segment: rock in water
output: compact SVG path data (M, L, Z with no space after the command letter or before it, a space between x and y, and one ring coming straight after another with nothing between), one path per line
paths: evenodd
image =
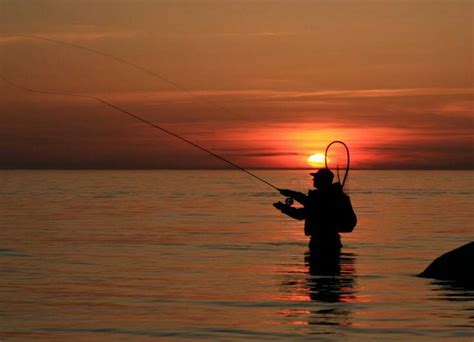
M444 254L436 259L419 275L420 277L431 278L442 280L450 280L470 283L474 283L474 268L472 267L474 259L474 241L469 243Z

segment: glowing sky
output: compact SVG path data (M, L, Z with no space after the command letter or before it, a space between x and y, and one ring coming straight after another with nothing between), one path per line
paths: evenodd
M73 92L99 96L177 132L247 167L308 167L308 155L322 152L331 140L344 140L351 148L354 166L362 168L470 168L474 166L473 140L472 1L315 1L134 1L130 0L34 1L2 0L0 6L0 58L1 74L22 85L43 90ZM205 168L226 167L221 162L170 137L165 136L98 103L84 99L25 93L0 82L0 168ZM190 90L192 95L146 74L107 58L64 46L19 37L14 34L32 34L87 46L141 65Z

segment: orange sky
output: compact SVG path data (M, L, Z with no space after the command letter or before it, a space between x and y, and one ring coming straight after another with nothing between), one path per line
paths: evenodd
M472 1L466 1L201 1L27 1L4 0L1 4L0 73L21 85L44 90L83 93L101 97L185 136L246 167L308 167L306 160L310 154L321 152L331 140L343 140L351 147L353 166L363 168L470 168L474 166L473 144ZM90 100L25 93L0 82L0 168L218 168L226 166L205 154ZM91 47L143 66L192 91L191 95L146 74L107 58L65 46L18 37L14 34L32 34Z

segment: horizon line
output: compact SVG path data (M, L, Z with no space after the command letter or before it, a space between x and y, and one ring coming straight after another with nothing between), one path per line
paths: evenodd
M98 167L61 167L19 167L21 168L13 167L12 168L6 167L0 167L0 171L49 171L47 170L54 171L79 171L83 170L98 171L131 171L135 170L140 171L242 171L241 170L230 168L133 168L121 167L117 168L109 167L102 168ZM474 168L430 168L423 167L419 168L351 168L350 171L474 171ZM267 171L275 170L280 171L289 170L298 171L296 170L307 171L313 171L320 168L258 168L250 167L244 169L249 170L258 170Z

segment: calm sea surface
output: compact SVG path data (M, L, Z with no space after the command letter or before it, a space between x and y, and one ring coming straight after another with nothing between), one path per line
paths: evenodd
M319 274L318 265L307 258L307 239L303 234L302 223L283 216L270 205L281 197L270 188L237 171L0 171L0 340L114 341L187 340L383 340L406 341L420 339L472 341L474 334L474 291L449 284L415 277L437 256L474 239L473 173L465 171L354 171L348 188L360 222L353 233L343 235L344 250L337 268L333 274ZM280 187L307 191L312 181L305 171L255 171ZM473 260L466 260L466 271L472 272Z

